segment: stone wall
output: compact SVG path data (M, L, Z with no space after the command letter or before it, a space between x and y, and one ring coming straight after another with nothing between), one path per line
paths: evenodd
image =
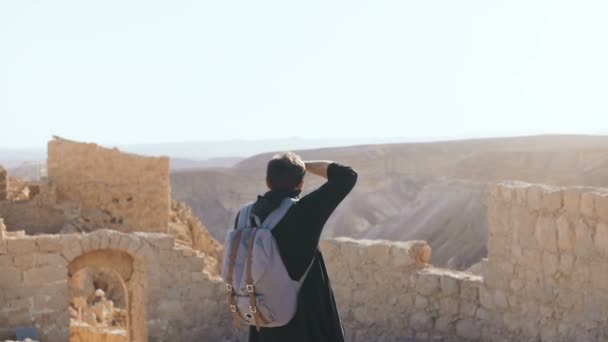
M0 217L2 217L9 231L14 231L23 230L29 235L46 233L51 234L58 233L62 228L66 222L65 207L62 207L56 203L55 188L47 182L42 182L35 187L40 192L30 199L12 200L0 202Z
M355 240L343 238L322 241L321 245L347 337L348 342L379 341L460 341L473 340L481 336L481 328L477 314L479 306L479 289L482 285L482 278L468 273L435 268L428 265L430 257L430 247L424 241L394 242L374 240Z
M128 291L131 333L131 339L135 341L187 341L191 340L228 341L235 339L225 305L225 290L221 280L203 271L205 256L190 248L176 245L172 236L155 233L141 233L127 234L105 229L86 234L44 235L30 236L12 233L3 233L0 239L0 308L0 331L6 332L17 327L36 326L43 342L69 341L70 325L68 281L71 273L83 267L103 267L110 268L123 275ZM126 265L120 265L112 255L125 252L133 259L132 270L129 276L125 276ZM72 333L82 335L81 328L76 328Z
M491 195L489 218L489 256L481 267L485 282L480 294L481 306L490 313L488 319L494 322L501 335L519 340L568 341L603 341L608 339L608 189L560 188L519 183L505 183L494 188Z
M165 157L146 157L122 153L117 149L106 149L95 144L79 143L59 138L55 138L48 143L48 155L47 166L49 179L56 187L59 202L66 200L81 204L80 216L89 221L98 221L99 226L124 231L139 231L166 232L168 228L170 205L169 170L169 159Z
M481 263L481 276L428 266L431 249L424 241L399 242L342 239L323 240L321 245L349 342L383 341L606 341L608 335L608 190L575 188L565 189L519 183L504 183L494 187L491 193L489 220L488 258ZM87 234L20 236L10 236L0 239L0 328L33 325L39 328L43 341L67 341L69 320L67 280L72 272L87 265L113 267L125 280L129 295L132 337L138 341L196 340L209 341L244 341L233 329L226 305L226 294L221 279L209 273L204 255L189 247L176 245L173 237L157 233L138 233L126 234L110 230L100 230ZM129 273L116 265L122 262L108 262L115 253L127 253L133 261Z

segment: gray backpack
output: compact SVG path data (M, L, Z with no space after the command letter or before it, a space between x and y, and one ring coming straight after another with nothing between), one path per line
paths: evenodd
M242 323L255 326L259 332L260 327L276 327L286 325L292 319L296 312L298 294L303 282L311 267L311 263L302 278L297 281L291 279L284 264L271 231L278 223L297 200L290 198L285 198L277 209L270 213L263 223L256 215L251 213L253 203L248 204L239 212L237 228L229 233L226 240L222 266L221 276L225 280L228 293L228 303L234 320L237 327Z

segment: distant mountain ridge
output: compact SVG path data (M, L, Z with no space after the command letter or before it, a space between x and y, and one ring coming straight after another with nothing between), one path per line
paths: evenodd
M433 265L464 269L478 261L485 253L487 205L488 189L491 184L505 180L514 180L561 185L608 186L608 136L570 136L552 135L510 138L474 139L453 141L355 146L296 151L305 159L328 159L352 165L359 173L359 181L352 194L343 202L327 224L324 232L325 236L346 236L354 238L378 238L392 240L424 239L428 241L433 249ZM172 191L174 197L189 204L215 237L222 241L241 204L254 200L255 196L266 191L263 181L266 163L275 151L247 158L230 169L187 171L172 174ZM305 191L309 191L321 184L321 180L313 176L306 176Z

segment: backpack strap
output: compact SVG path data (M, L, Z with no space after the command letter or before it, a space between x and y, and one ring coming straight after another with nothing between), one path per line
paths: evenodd
M253 283L252 265L253 253L253 248L255 241L255 236L259 229L260 228L253 228L251 234L249 241L247 259L246 290L249 296L249 304L250 311L254 318L256 324L256 328L259 333L261 324L268 324L269 322L257 308L256 303L255 289Z
M252 208L254 203L252 202L243 207L239 212L237 225L236 229L243 228L247 228L249 225L249 219L251 215Z
M299 278L298 283L301 287L304 282L309 272L312 268L313 265L317 255L313 255L312 261L310 263L307 269L300 279ZM314 253L316 254L316 252Z
M240 326L240 321L241 317L236 304L236 294L233 287L233 276L237 253L243 231L240 229L236 231L233 241L232 241L230 254L228 266L228 270L226 282L226 286L228 293L228 302L234 323L237 328Z
M283 199L280 205L272 212L268 216L264 221L261 226L262 227L272 230L280 221L287 213L291 206L298 202L298 199L288 197Z

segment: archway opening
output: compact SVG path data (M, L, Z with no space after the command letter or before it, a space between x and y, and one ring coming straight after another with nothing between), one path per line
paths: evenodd
M144 341L146 336L144 322L143 286L144 278L141 262L137 262L130 254L120 250L107 249L88 252L72 260L68 266L68 282L70 298L70 342L85 342L98 341L111 342Z
M124 342L129 341L129 322L128 293L124 281L116 271L101 267L84 267L71 276L69 280L70 306L70 342L88 342L95 341Z

